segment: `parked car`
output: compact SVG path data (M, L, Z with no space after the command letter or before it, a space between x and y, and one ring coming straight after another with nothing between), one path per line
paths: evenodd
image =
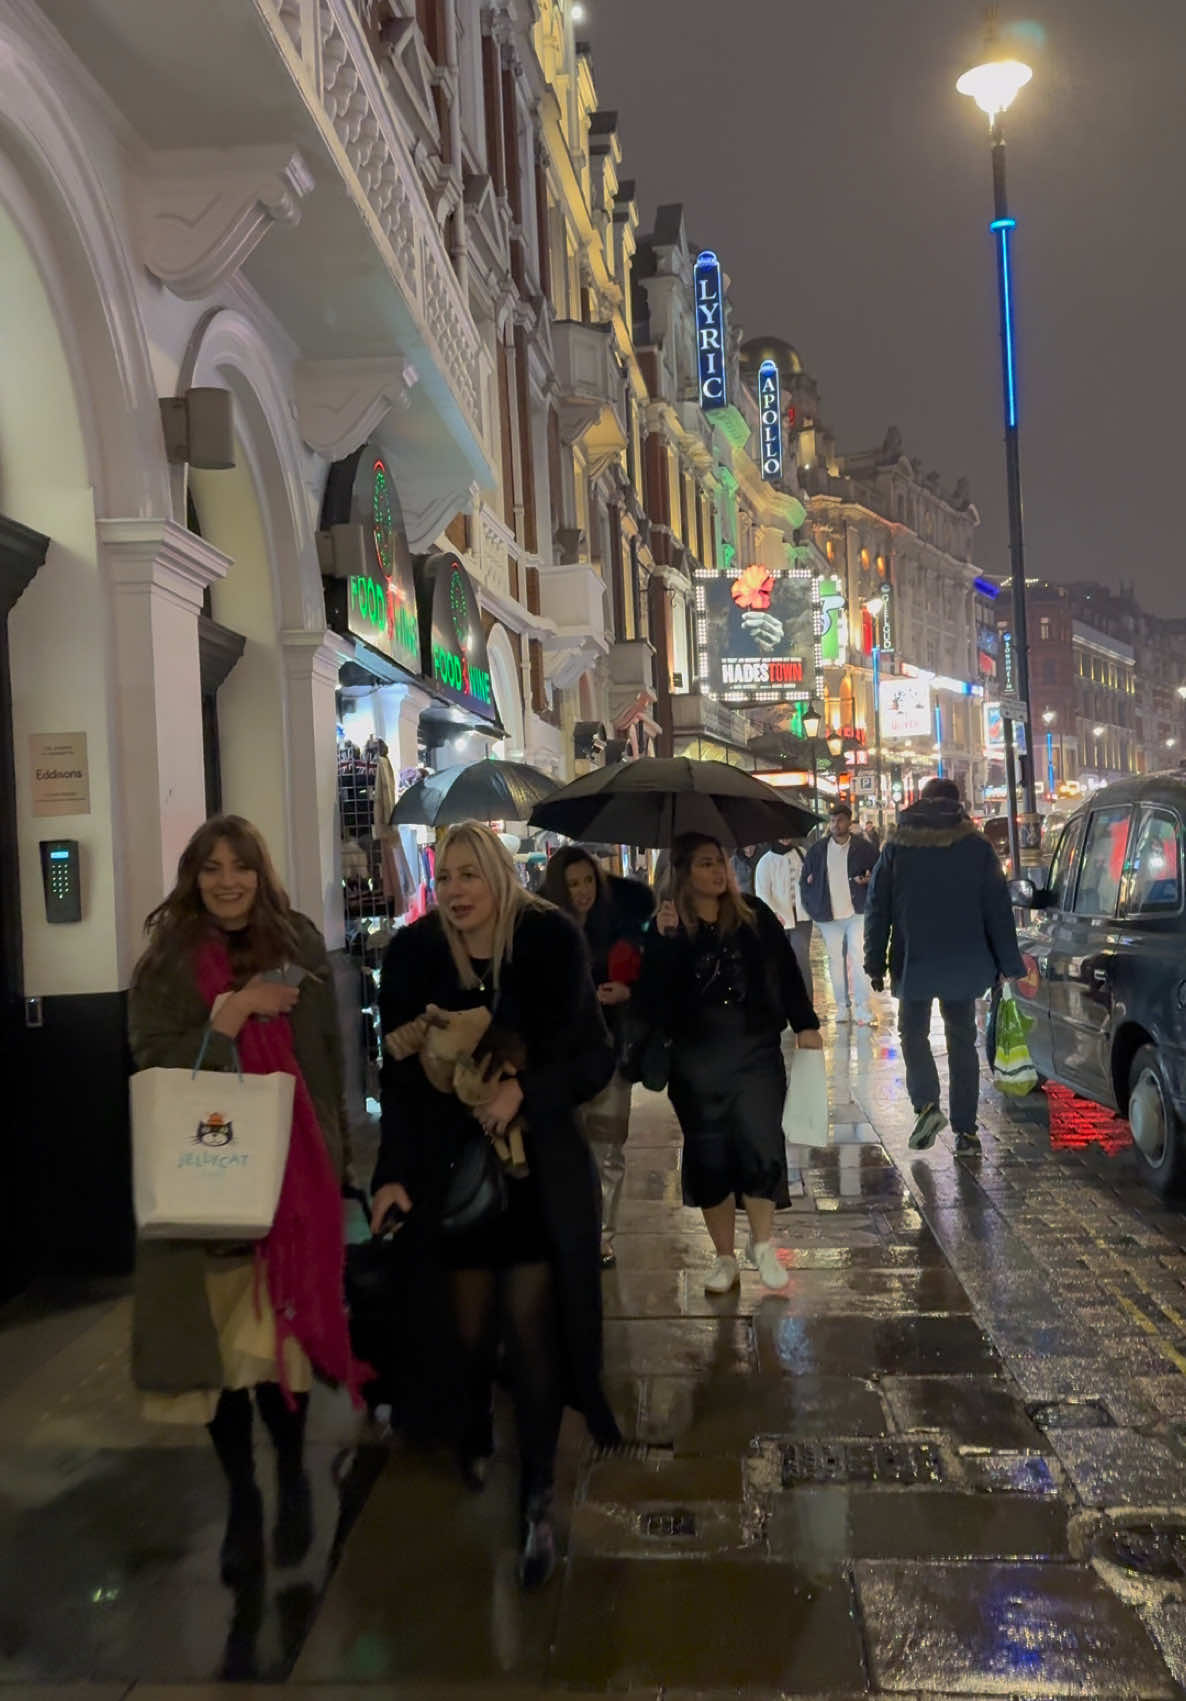
M1048 874L1012 883L1013 902L1028 915L1019 937L1028 976L1017 990L1034 1022L1029 1048L1041 1075L1127 1117L1138 1152L1156 1189L1166 1194L1186 1191L1186 915L1184 911L1183 868L1186 776L1161 774L1119 783L1095 793L1061 830ZM990 1051L996 1001L989 1014Z

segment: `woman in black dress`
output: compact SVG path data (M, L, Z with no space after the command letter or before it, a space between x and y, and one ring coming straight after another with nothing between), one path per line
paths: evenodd
M758 899L742 898L720 843L704 835L686 835L672 849L672 896L660 906L655 930L647 936L641 992L643 1013L672 1037L669 1095L684 1134L682 1176L684 1202L701 1208L718 1257L704 1282L709 1293L727 1293L740 1279L735 1250L736 1203L742 1202L751 1226L749 1253L766 1287L780 1291L789 1281L771 1239L776 1205L787 1201L787 1180L782 1118L787 1083L780 1036L789 1022L804 1049L820 1049L819 1024L790 945L775 915Z
M624 1036L624 1017L641 972L641 948L645 928L655 909L650 890L636 881L607 876L588 850L570 846L550 858L542 896L573 917L584 931L589 947L596 995L620 1058ZM602 1197L601 1268L610 1270L617 1264L613 1246L620 1210L631 1104L631 1086L617 1069L604 1091L580 1109L580 1121L599 1171Z
M410 1215L409 1229L423 1244L427 1271L435 1260L448 1271L460 1350L463 1388L457 1442L465 1480L480 1490L493 1446L491 1395L495 1355L505 1347L521 1457L520 1574L525 1587L545 1583L556 1565L551 1513L555 1453L564 1403L581 1409L596 1441L613 1446L620 1438L601 1385L601 1306L596 1175L576 1120L577 1106L601 1092L613 1070L613 1051L594 991L585 944L572 921L521 888L511 856L488 828L469 822L448 831L437 860L437 910L397 934L387 952L381 980L381 1015L387 1043L382 1090L382 1137L374 1181L373 1225L378 1232L393 1208ZM503 1134L518 1116L525 1120L526 1178L507 1178L508 1205L502 1215L471 1230L447 1236L441 1225L454 1157L473 1128L472 1114L454 1097L433 1088L418 1061L433 1011L472 1009L490 1007L498 1027L516 1035L526 1056L522 1067L477 1114L488 1135Z

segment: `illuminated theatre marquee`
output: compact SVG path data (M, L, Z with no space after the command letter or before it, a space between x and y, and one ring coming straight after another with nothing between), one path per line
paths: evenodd
M762 478L767 481L776 481L782 478L783 458L780 375L774 360L766 359L760 365L758 377L758 397L760 417Z
M738 575L708 571L697 572L695 579L698 679L701 693L733 705L804 702L822 693L821 635L823 622L818 582L808 569L769 570L755 563Z
M710 411L727 406L724 290L720 264L714 252L704 251L697 258L694 279L700 401L701 410Z

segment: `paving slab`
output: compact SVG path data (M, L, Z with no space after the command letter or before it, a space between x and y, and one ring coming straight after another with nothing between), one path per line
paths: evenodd
M865 1688L862 1653L847 1577L839 1567L815 1572L787 1562L752 1565L713 1559L576 1559L570 1568L549 1673L550 1681L595 1689L632 1690L650 1683L696 1691L724 1690L736 1694L764 1686L791 1695Z
M1018 1495L962 1493L939 1489L909 1490L826 1487L796 1487L776 1499L767 1516L766 1532L772 1554L834 1565L849 1559L1065 1559L1067 1555L1067 1510L1061 1502Z
M1051 1438L1073 1486L1085 1504L1100 1507L1131 1505L1186 1507L1186 1456L1162 1441L1132 1429L1115 1428L1089 1431L1060 1431Z
M755 1321L759 1366L766 1373L779 1369L796 1374L826 1373L923 1375L939 1371L949 1374L995 1374L1001 1364L990 1342L972 1318L957 1316L905 1316L876 1320L862 1315L802 1317L789 1307L776 1313L762 1313Z
M882 1437L888 1432L885 1411L875 1386L864 1378L765 1375L718 1377L708 1380L674 1377L654 1377L647 1382L642 1418L643 1437L656 1444L672 1444L678 1454L744 1454L756 1438L763 1436L819 1436Z
M985 1377L909 1377L887 1376L879 1386L897 1426L905 1432L946 1432L958 1437L962 1444L994 1448L1043 1450L1049 1445L1030 1419L1015 1387L1004 1379Z
M754 1348L748 1321L724 1314L718 1321L696 1319L607 1321L604 1333L605 1370L609 1376L649 1373L727 1372L736 1368L750 1368Z
M442 1461L393 1458L362 1512L292 1674L295 1683L484 1683L496 1680L543 1684L560 1601L558 1586L525 1596L516 1576L514 1471L498 1461L485 1495L468 1496Z
M1124 1605L1086 1568L1070 1565L1023 1563L929 1563L860 1561L854 1569L873 1686L888 1693L982 1696L1034 1696L1139 1697L1146 1701L1169 1701L1177 1689L1136 1614Z

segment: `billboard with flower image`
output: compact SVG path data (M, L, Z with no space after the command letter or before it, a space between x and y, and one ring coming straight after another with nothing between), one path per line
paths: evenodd
M819 694L821 616L817 581L807 569L772 570L753 563L737 574L703 571L695 575L698 680L701 692L732 705L802 701Z

